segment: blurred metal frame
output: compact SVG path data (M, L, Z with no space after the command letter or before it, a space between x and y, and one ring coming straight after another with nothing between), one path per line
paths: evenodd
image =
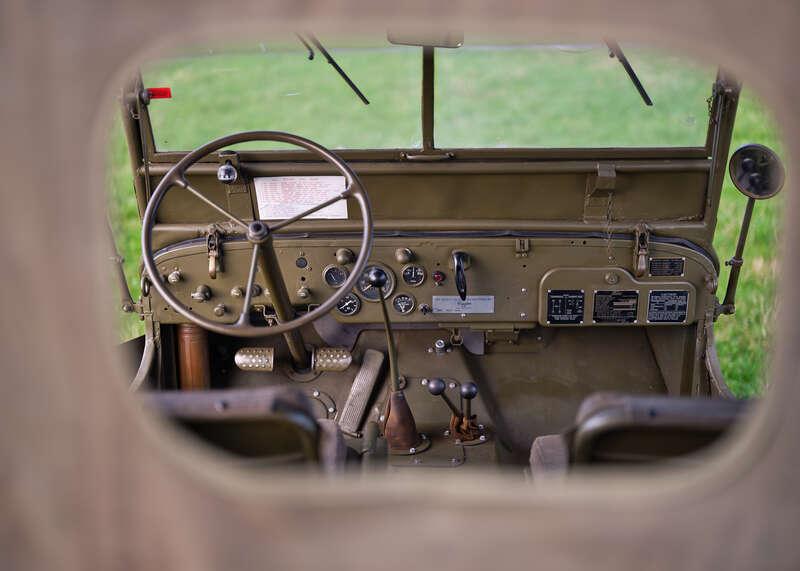
M591 34L660 42L732 69L776 110L790 152L786 164L799 164L800 118L791 106L800 87L798 66L800 5L792 1L765 0L754 19L747 0L675 1L616 0L609 3L494 2L432 3L417 1L384 4L363 0L342 3L244 0L235 4L196 0L97 3L84 0L32 3L21 1L3 3L0 66L4 74L0 100L0 169L4 172L2 226L13 239L0 254L5 273L0 289L4 301L0 414L0 497L3 505L0 563L4 569L252 568L255 564L282 570L311 568L478 569L509 567L620 569L716 569L799 568L795 534L800 516L800 423L796 349L800 344L799 248L783 248L776 344L769 391L752 421L710 456L703 469L585 475L533 485L493 473L482 476L480 487L470 475L453 475L442 487L404 477L326 482L294 474L258 479L228 468L136 408L110 345L113 295L105 285L107 246L103 242L106 133L113 106L105 103L139 57L209 34L257 35L277 26L353 33L362 28L413 25L416 18L458 27L560 39ZM800 197L789 180L786 195L784 244L800 243ZM467 521L476 537L453 548L451 530ZM85 267L93 259L94 278Z

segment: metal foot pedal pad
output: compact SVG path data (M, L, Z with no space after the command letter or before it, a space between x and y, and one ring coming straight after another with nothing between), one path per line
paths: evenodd
M336 347L323 347L314 349L312 356L312 368L315 373L328 372L340 372L345 370L352 364L352 354L346 348Z
M241 369L247 371L262 371L271 372L274 367L274 347L242 347L235 353L234 360L235 364Z
M379 375L384 361L384 353L368 348L364 353L361 366L353 382L348 396L339 416L338 422L343 432L350 435L357 435L360 424L366 410L369 399Z

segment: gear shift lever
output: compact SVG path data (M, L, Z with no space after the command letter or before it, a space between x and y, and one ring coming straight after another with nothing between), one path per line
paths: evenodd
M461 417L461 411L457 408L446 394L445 395L446 384L444 380L440 378L429 379L427 387L431 395L436 396L441 396L442 398L449 408L454 416Z
M462 442L469 442L477 440L485 441L482 426L476 424L471 412L471 401L478 395L478 386L473 382L465 382L461 384L460 393L463 410L459 410L445 392L446 384L442 378L433 378L428 381L427 386L429 393L434 396L441 396L451 412L450 427L450 433Z
M373 267L367 274L367 279L370 285L378 289L379 297L386 334L389 359L391 390L388 401L383 430L390 452L398 454L414 454L426 448L428 441L423 439L418 432L413 415L400 384L400 379L397 364L397 358L396 347L383 293L383 288L388 280L386 273L379 268Z

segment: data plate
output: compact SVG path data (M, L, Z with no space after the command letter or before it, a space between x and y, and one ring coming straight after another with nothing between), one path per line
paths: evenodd
M582 324L584 315L584 290L549 290L547 302L547 324Z
M632 290L624 290L622 291L597 291L594 295L594 310L593 319L595 323L635 323L637 319L638 303L638 291Z
M467 296L466 300L461 300L460 296L432 296L432 309L433 313L468 314L490 314L494 313L494 296L485 295L487 296Z
M649 295L647 319L649 323L684 323L687 319L689 292L676 290L659 290L657 291L651 291Z
M679 277L684 275L685 267L685 258L651 258L649 262L649 273L651 277Z

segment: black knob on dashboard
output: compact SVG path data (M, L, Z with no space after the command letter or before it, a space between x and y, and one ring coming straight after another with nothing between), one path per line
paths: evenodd
M439 378L429 379L427 386L429 391L433 396L437 396L441 395L445 391L446 387L445 381Z
M388 276L381 268L373 267L368 271L367 276L367 280L371 286L378 288L383 288L386 284L388 280Z
M462 398L469 400L474 399L478 393L478 389L477 385L473 382L466 382L461 384L460 391Z

